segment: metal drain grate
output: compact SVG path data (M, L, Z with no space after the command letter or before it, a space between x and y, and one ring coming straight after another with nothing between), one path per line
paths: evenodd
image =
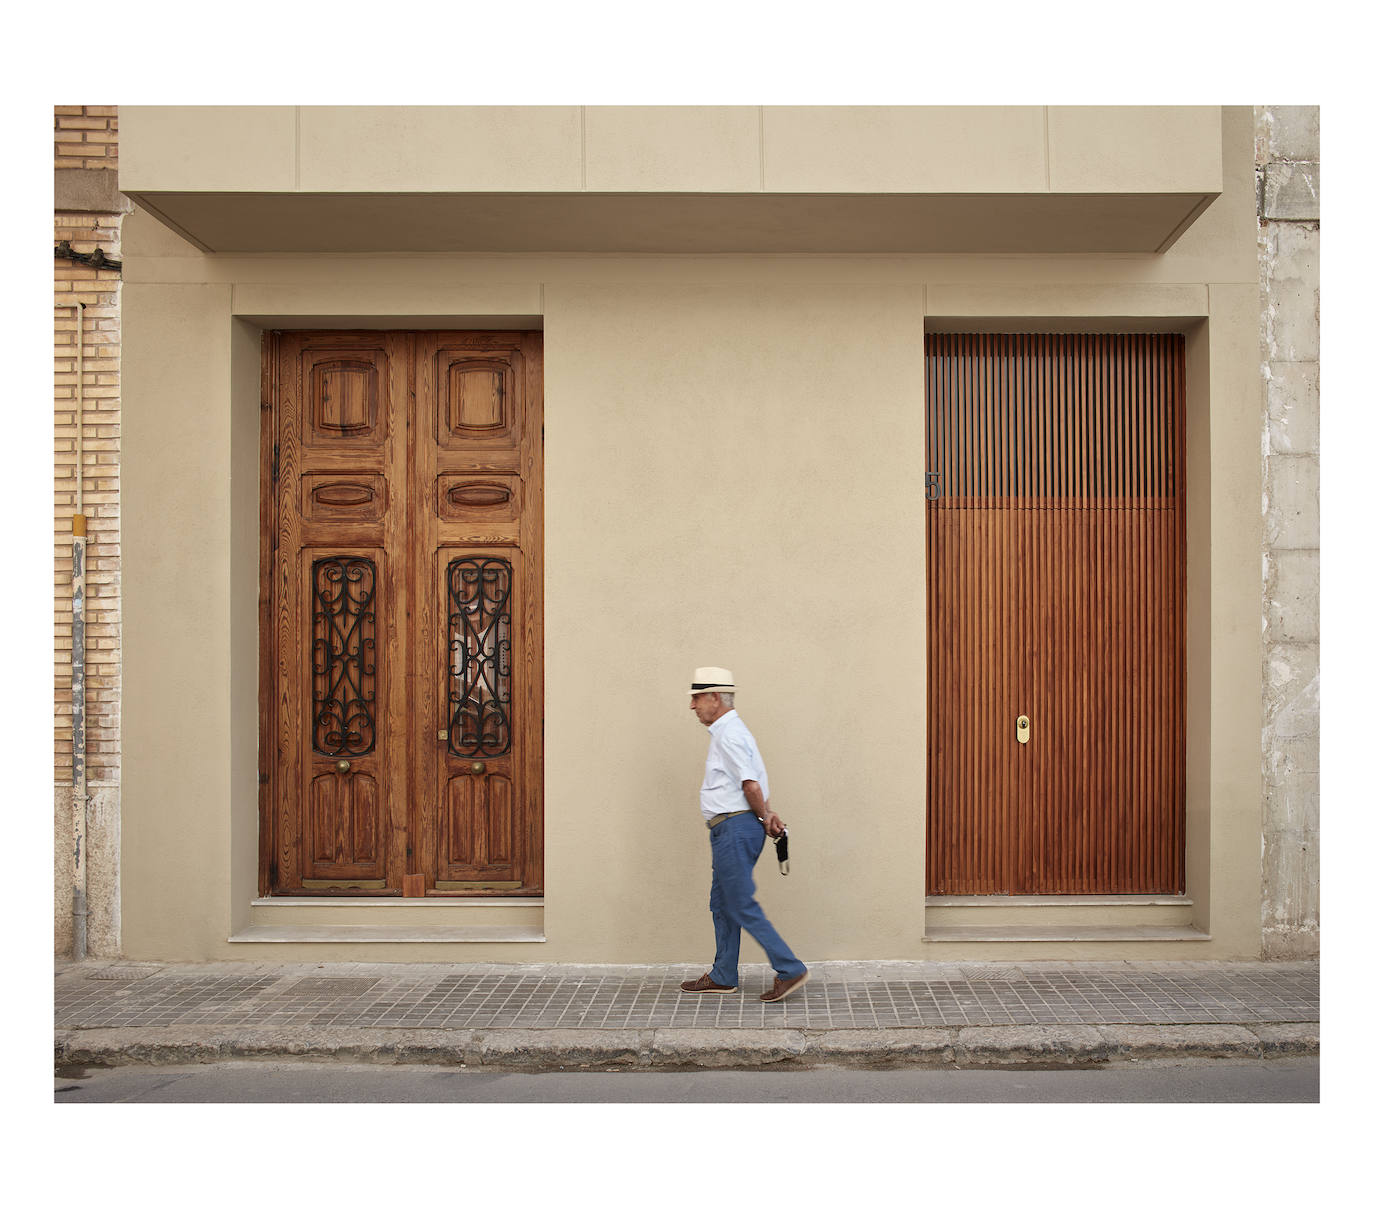
M953 964L928 962L904 971L896 978L884 978L880 981L898 984L960 982L965 981L965 972Z
M1023 971L1014 966L988 966L984 967L963 968L962 975L964 980L970 982L1011 981L1024 981L1026 977Z
M158 972L161 966L115 965L83 973L85 978L97 980L130 981L142 979Z

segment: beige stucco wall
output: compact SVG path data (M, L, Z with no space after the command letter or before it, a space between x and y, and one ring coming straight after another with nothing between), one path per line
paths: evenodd
M774 866L760 865L767 903L784 935L809 936L815 957L854 955L873 945L908 947L919 937L924 747L920 701L924 659L917 619L923 616L920 385L922 362L920 289L912 284L774 283L764 274L747 282L570 284L547 290L547 616L548 932L573 928L627 957L684 961L700 950L708 880L705 832L694 803L706 736L688 710L684 676L701 663L732 667L742 687L737 704L766 753L774 802L795 830L797 876L781 883ZM593 725L580 707L590 682L605 689L605 703Z
M1186 944L996 945L998 959L1255 957L1259 950L1259 398L1250 110L1224 112L1225 192L1165 257L205 257L140 212L126 221L124 949L128 957L256 960L693 961L709 955L708 851L695 800L706 736L687 711L686 676L698 663L731 666L744 686L737 704L762 744L777 806L794 830L793 876L781 880L767 855L758 870L765 908L804 960L990 956L974 946L924 944L924 517L921 491L922 327L1029 318L1038 325L1164 327L1190 334L1190 439L1205 464L1190 467L1190 891L1211 941ZM287 322L347 326L357 317L398 327L476 322L497 315L544 326L546 346L546 894L543 945L229 945L256 892L257 328Z

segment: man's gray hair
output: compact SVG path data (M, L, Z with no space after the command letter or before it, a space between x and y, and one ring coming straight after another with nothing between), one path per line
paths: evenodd
M718 693L722 706L726 709L730 709L734 708L734 700L735 694L732 692L722 692Z

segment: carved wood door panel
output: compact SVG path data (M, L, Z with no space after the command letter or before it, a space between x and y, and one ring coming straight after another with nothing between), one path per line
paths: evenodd
M927 336L927 507L929 628L927 886L928 894L1180 893L1184 890L1185 582L1183 337L1172 335L931 335Z
M542 364L537 337L528 334L499 339L477 334L425 333L417 337L418 478L428 493L427 506L417 512L417 544L425 559L417 610L426 666L440 671L440 690L423 695L417 733L428 740L417 769L425 799L433 803L417 837L432 893L530 893L542 866L542 814L522 806L526 784L542 784L542 516Z
M260 888L272 894L376 895L535 894L542 890L542 341L539 333L270 332L264 346Z

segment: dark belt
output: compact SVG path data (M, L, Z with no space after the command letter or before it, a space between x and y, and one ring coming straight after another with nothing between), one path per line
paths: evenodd
M708 829L716 827L720 823L727 819L741 815L755 813L749 809L739 811L717 814L707 821Z

